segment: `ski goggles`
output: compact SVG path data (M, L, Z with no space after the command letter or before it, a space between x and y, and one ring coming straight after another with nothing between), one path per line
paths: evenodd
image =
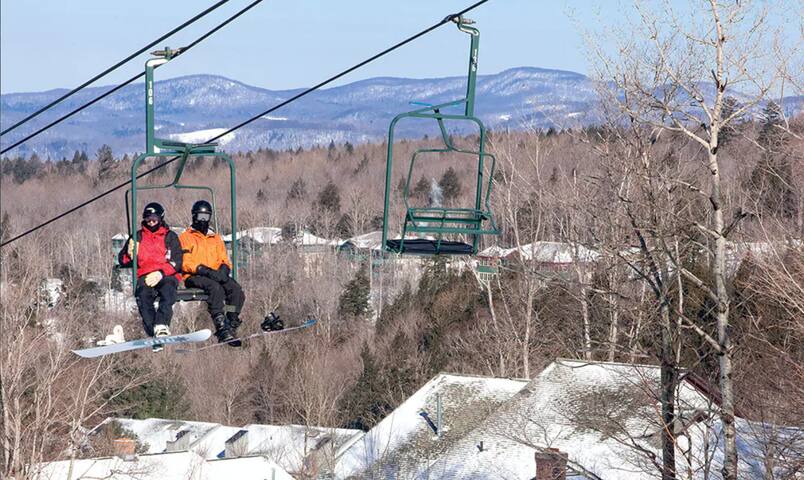
M159 222L160 220L160 216L155 214L148 214L142 219L146 222L149 222L154 221Z
M194 214L194 219L197 221L210 221L212 216L211 213L201 212Z

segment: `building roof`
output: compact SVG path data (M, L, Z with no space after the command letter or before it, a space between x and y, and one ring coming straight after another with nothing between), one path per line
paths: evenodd
M598 252L576 243L556 242L539 241L512 248L504 248L497 246L490 247L478 253L478 257L493 258L507 258L517 253L524 259L529 261L532 260L538 263L557 264L568 264L577 262L586 263L595 261L601 256Z
M141 420L109 417L95 431L112 422L116 422L122 427L135 435L140 444L146 447L144 453L151 454L167 453L168 443L173 441L180 435L187 435L187 450L194 452L202 458L209 460L225 458L226 443L236 436L240 437L239 455L259 455L270 459L279 465L286 471L294 472L303 470L305 460L310 454L325 448L334 456L335 452L355 437L364 434L360 430L314 427L299 425L271 425L251 424L241 427L227 426L213 423L158 419L154 418Z
M255 241L256 243L273 245L282 241L282 233L280 228L272 227L255 227L237 232L237 239L249 238ZM232 242L232 235L229 234L222 237L224 242Z
M53 480L67 479L72 466L72 479L83 479L130 480L135 478L139 480L264 480L268 478L275 480L293 480L293 477L274 462L264 457L256 456L216 460L208 460L191 451L139 455L126 460L118 456L76 460L72 463L68 460L44 463L39 465L34 478Z
M346 478L353 475L360 475L371 478L382 477L391 472L411 471L429 456L434 456L450 443L472 428L491 412L527 385L528 380L495 378L461 375L439 374L421 388L366 434L345 445L338 457L335 474L336 478ZM436 414L438 397L441 401L443 410L442 435L438 440L426 417L435 425L437 421Z
M534 453L550 446L568 454L570 471L576 474L575 478L637 480L655 479L658 471L645 452L660 456L660 406L657 395L660 373L658 366L558 360L546 368L524 388L498 409L493 411L457 440L448 444L435 456L430 456L406 474L411 477L482 479L490 478L529 479L535 475ZM678 445L677 469L694 472L693 478L702 478L706 455L713 457L709 472L718 470L722 461L722 434L716 406L712 400L686 381L682 381L677 392L678 424L674 427ZM764 467L762 460L756 453L766 451L768 436L756 435L757 425L738 418L740 469L745 478L761 478ZM776 429L786 439L803 432L795 429Z

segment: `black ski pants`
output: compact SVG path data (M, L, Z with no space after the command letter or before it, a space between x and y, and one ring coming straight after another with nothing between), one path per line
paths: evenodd
M154 325L163 324L169 327L173 314L173 306L177 297L178 279L174 276L164 276L155 287L150 287L145 284L145 276L138 278L135 293L136 300L146 334L149 336L154 336ZM154 303L158 298L159 302L159 307L155 310Z
M194 275L185 279L185 286L189 288L198 288L204 290L208 297L207 301L209 313L213 318L218 314L223 313L224 304L234 306L237 313L240 312L245 301L245 296L241 287L234 278L228 277L226 281L221 283L207 277L199 275Z

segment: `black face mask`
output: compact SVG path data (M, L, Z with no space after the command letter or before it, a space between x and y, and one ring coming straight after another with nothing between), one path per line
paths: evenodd
M199 212L194 214L192 218L192 228L195 230L205 234L208 232L210 220L211 220L211 214L207 212Z
M162 226L162 222L160 221L154 224L155 225L150 225L150 224L147 220L143 220L142 223L143 227L147 229L152 232L155 232Z

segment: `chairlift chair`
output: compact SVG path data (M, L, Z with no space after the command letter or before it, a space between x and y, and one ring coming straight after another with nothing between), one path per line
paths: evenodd
M461 16L455 16L450 19L456 23L459 30L470 35L470 54L466 96L462 99L437 105L413 102L423 108L399 114L390 123L388 139L382 240L385 251L401 254L436 255L472 255L477 253L479 240L482 235L498 235L499 231L490 208L490 197L496 160L493 155L485 151L486 130L481 120L474 115L475 90L478 56L479 30L471 25L474 21ZM457 208L433 207L412 207L410 203L411 183L416 162L420 155L451 152L475 158L477 162L477 175L474 206ZM389 218L392 189L393 143L396 124L404 118L417 118L432 119L436 121L444 144L444 148L423 148L416 150L411 158L402 195L406 212L399 239L389 239ZM476 151L457 148L448 135L445 121L470 122L478 126L479 132L479 145ZM452 108L464 105L464 114L454 114L442 113L444 109ZM457 235L470 239L470 243L458 240L444 239L444 235ZM488 179L484 179L484 170L487 159L491 160ZM434 238L408 238L409 234L430 236Z
M228 161L230 177L230 197L232 242L231 243L232 277L237 280L238 260L238 248L236 208L236 179L234 162L226 153L216 151L217 143L188 143L157 138L154 134L154 85L153 72L155 68L169 61L179 53L182 49L172 50L167 47L163 50L151 52L156 58L149 59L145 64L146 112L146 152L137 157L131 166L131 187L125 195L127 221L130 237L138 228L137 201L139 191L172 188L179 189L200 190L208 193L214 211L216 211L215 194L211 187L202 185L188 185L180 183L185 167L190 156L199 157L218 157ZM170 183L158 185L138 185L137 172L139 166L149 158L175 157L179 157L175 176ZM179 288L177 292L177 301L205 301L207 297L203 290L191 288ZM137 242L135 242L132 263L132 275L133 289L136 288L137 274ZM214 228L218 231L217 216L214 216ZM129 204L129 192L132 197Z

